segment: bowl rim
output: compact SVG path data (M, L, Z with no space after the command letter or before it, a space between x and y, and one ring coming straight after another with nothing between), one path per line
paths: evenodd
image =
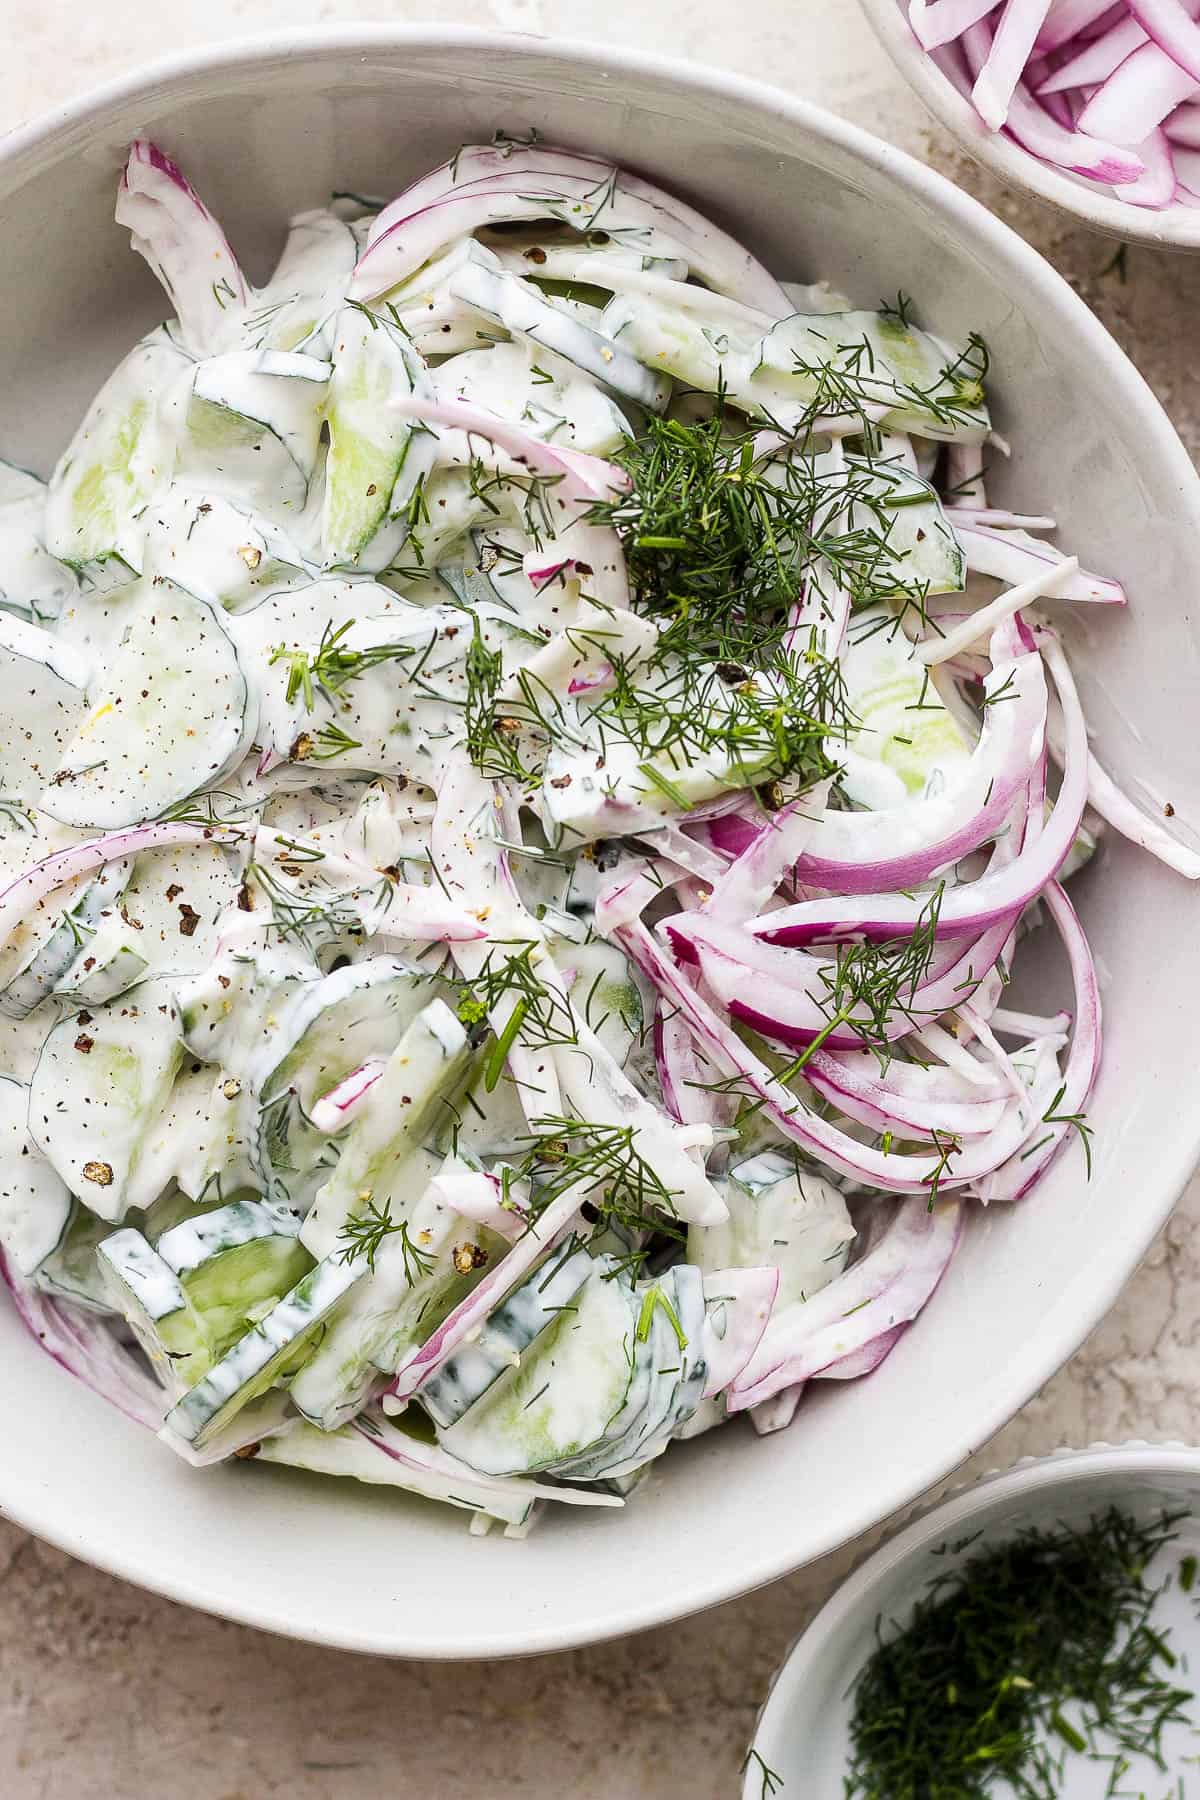
M1138 1440L1116 1445L1097 1443L1082 1449L1061 1448L1043 1456L1025 1457L1009 1468L990 1471L975 1482L956 1489L889 1536L840 1583L790 1647L773 1676L756 1722L752 1744L771 1763L770 1743L798 1689L844 1625L869 1606L872 1593L884 1578L938 1539L958 1532L1019 1493L1045 1496L1067 1485L1082 1485L1122 1472L1192 1476L1200 1491L1200 1448L1176 1442L1152 1443ZM741 1800L760 1800L757 1772L746 1769Z
M1200 248L1200 210L1174 204L1161 210L1138 207L1102 191L1084 187L1032 155L1008 137L988 129L971 106L918 44L910 28L903 0L859 0L864 14L896 69L929 110L971 156L1010 185L1022 189L1044 203L1103 234L1164 249L1189 250Z
M663 56L581 40L469 27L377 24L304 27L263 33L160 58L86 92L0 139L0 186L14 164L34 167L57 146L128 102L200 77L326 57L456 50L556 59L611 79L626 74L655 79L702 105L729 101L842 148L996 253L1019 283L1099 356L1131 408L1139 410L1157 439L1164 472L1180 509L1200 522L1200 477L1162 406L1129 358L1061 275L1017 233L947 178L849 121L755 79ZM891 1471L855 1509L824 1520L800 1553L790 1541L757 1544L733 1563L719 1557L668 1601L647 1596L584 1626L517 1626L504 1642L462 1636L436 1647L438 1658L539 1654L613 1638L683 1618L754 1590L834 1551L916 1502L991 1438L1069 1358L1111 1307L1172 1210L1200 1157L1200 1112L1192 1124L1181 1108L1157 1195L1142 1205L1120 1252L1098 1268L1087 1306L1065 1312L1050 1341L1039 1339L1036 1354L1024 1344L1011 1355L1003 1394L945 1449L935 1466ZM404 1632L328 1630L289 1607L276 1595L215 1598L186 1574L186 1563L168 1573L145 1565L133 1533L118 1548L90 1549L84 1528L49 1527L38 1517L35 1482L12 1494L0 1466L0 1512L14 1523L109 1572L175 1600L258 1628L364 1653L428 1658L429 1646Z

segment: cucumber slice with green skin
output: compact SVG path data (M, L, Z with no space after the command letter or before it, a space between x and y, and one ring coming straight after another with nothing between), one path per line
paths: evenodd
M850 456L846 460L850 493L863 496L847 506L847 531L875 531L886 536L888 555L872 579L881 596L886 592L889 568L899 593L945 594L962 591L966 583L966 560L934 489L917 475L896 463L871 463Z
M564 946L558 960L565 981L573 972L570 990L572 1005L619 1065L624 1067L643 1038L645 1015L642 994L627 959L618 948L596 938L588 943Z
M799 1171L794 1158L785 1153L768 1150L734 1165L724 1190L729 1206L729 1219L715 1226L689 1228L687 1251L689 1261L708 1273L731 1268L779 1267L780 1279L775 1306L799 1302L826 1286L844 1267L856 1234L842 1194L812 1170Z
M852 802L873 811L890 808L938 791L958 778L969 764L973 746L960 723L941 698L927 671L912 658L910 645L887 608L871 608L852 619L842 657L847 704L857 728L847 742L837 744L837 760L846 766L841 785Z
M225 1353L260 1312L290 1291L312 1266L312 1259L298 1242L299 1217L264 1201L237 1201L177 1224L157 1240L158 1257L178 1276L190 1303L202 1321L205 1336L215 1356Z
M268 1180L275 1172L308 1173L321 1159L329 1139L309 1123L313 1103L366 1061L394 1050L423 999L426 975L398 958L375 957L350 965L296 991L264 1055L249 1073L261 1103L257 1153L261 1172Z
M214 843L160 848L139 854L122 888L115 873L122 865L110 864L102 874L112 877L100 893L101 911L92 910L90 889L72 913L86 928L76 936L67 967L54 984L55 990L82 1002L102 1002L129 987L149 970L155 975L171 972L183 975L211 967L227 909L235 903L240 886L238 857Z
M391 1372L405 1352L430 1334L508 1246L495 1234L462 1218L425 1191L427 1166L433 1161L419 1153L403 1162L403 1186L409 1193L392 1219L407 1225L407 1236L393 1235L384 1240L366 1277L345 1299L331 1319L324 1340L294 1380L291 1392L296 1409L324 1430L334 1429L358 1413L382 1375Z
M175 1404L166 1421L172 1431L201 1448L229 1423L243 1407L263 1393L304 1359L313 1339L334 1306L365 1273L365 1268L329 1260L316 1264L272 1310L232 1346L210 1371Z
M68 744L40 802L50 815L76 827L110 829L150 820L220 779L243 756L255 728L249 691L234 644L211 605L165 582L151 590L129 627L106 674L103 690Z
M655 1282L638 1284L634 1291L639 1307L634 1353L637 1370L624 1413L613 1421L602 1442L591 1451L554 1466L554 1472L571 1481L627 1477L660 1454L701 1405L708 1371L704 1355L705 1304L702 1273L693 1266L680 1263Z
M169 979L146 982L93 1014L85 1026L69 1015L49 1032L33 1074L29 1103L30 1135L65 1182L100 1217L119 1224L129 1207L144 1207L157 1197L152 1161L144 1175L141 1166L149 1134L166 1105L183 1051Z
M637 1370L635 1351L638 1311L629 1283L603 1277L616 1265L608 1258L600 1258L570 1312L563 1313L520 1364L500 1376L477 1404L438 1437L444 1448L479 1472L494 1475L520 1474L559 1465L595 1446L625 1410Z
M420 481L431 471L438 440L399 415L389 404L394 396L433 392L422 359L384 315L346 306L336 317L333 374L325 410L330 436L322 530L325 566L386 567L401 547L403 534L389 534L374 556L369 550L386 519L403 511Z
M24 1018L57 988L75 962L84 954L101 918L107 909L119 903L133 867L131 859L122 859L102 867L64 913L60 921L44 940L34 955L0 992L0 1012L14 1019Z
M60 1241L38 1269L35 1278L37 1286L46 1292L92 1311L107 1313L112 1312L112 1301L102 1279L97 1254L99 1245L111 1232L111 1223L99 1217L79 1201L74 1201L66 1228Z
M282 528L206 488L174 483L146 509L149 531L145 562L147 577L163 576L216 608L231 611L256 604L263 596L309 583L313 575L301 549Z
M364 1108L342 1139L336 1168L317 1196L300 1234L313 1256L333 1255L349 1217L373 1205L381 1211L401 1202L408 1191L406 1161L423 1143L428 1134L443 1124L445 1104L452 1100L470 1061L467 1032L443 1000L435 999L412 1018L394 1049ZM366 1059L362 1054L349 1063L344 1074ZM326 1092L335 1083L328 1080L317 1092Z
M293 352L232 351L197 364L187 414L186 439L181 450L180 471L193 482L207 473L215 489L269 517L282 513L294 515L302 511L317 464L324 402L330 371L329 363Z
M405 1441L401 1433L392 1429L389 1434L399 1447L396 1457L380 1450L369 1433L347 1426L330 1433L298 1420L284 1431L264 1441L254 1460L329 1475L348 1477L367 1483L390 1486L475 1513L482 1512L513 1525L525 1524L532 1515L536 1500L519 1491L509 1497L496 1483L474 1483L470 1471L449 1475L399 1460Z
M46 505L45 544L50 553L90 580L119 584L141 570L145 539L144 508L154 493L171 478L175 455L163 404L174 384L190 376L191 361L160 328L137 345L103 386L50 479Z
M58 618L63 606L78 596L78 581L72 570L49 553L43 542L47 486L32 474L0 461L0 606L31 618L35 623Z
M565 315L530 285L505 270L496 257L483 246L469 240L466 255L447 283L447 292L508 330L583 370L604 388L619 393L656 413L665 410L672 385L604 335Z
M72 1208L72 1197L61 1178L30 1143L28 1132L28 1088L7 1076L0 1076L0 1247L22 1276L31 1277L64 1239Z
M0 614L0 673L5 699L0 714L0 791L13 800L35 801L44 784L51 779L85 712L86 664L71 648L34 625L9 614Z
M139 1230L127 1227L104 1239L97 1248L97 1265L113 1305L130 1326L159 1380L176 1398L204 1373L211 1362L203 1324L193 1309L181 1282Z
M419 1400L438 1426L445 1430L466 1413L508 1369L517 1367L523 1354L555 1320L568 1311L596 1266L590 1255L573 1240L565 1242L494 1310L475 1341L459 1350L420 1390Z
M270 1060L272 1036L294 997L320 979L310 958L288 944L243 944L234 939L203 974L179 983L176 993L182 1039L187 1050L202 1061L221 1064L233 1075L247 1080L260 1063Z

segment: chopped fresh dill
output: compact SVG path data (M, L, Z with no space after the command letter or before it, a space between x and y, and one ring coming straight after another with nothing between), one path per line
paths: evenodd
M350 1215L338 1235L345 1240L337 1259L345 1265L364 1258L368 1268L373 1274L380 1250L390 1237L396 1236L400 1243L405 1279L410 1288L431 1272L436 1259L433 1253L423 1248L413 1237L407 1220L393 1219L388 1201L381 1208L373 1198L368 1200L363 1212Z
M1173 1541L1178 1514L1145 1525L1112 1507L1080 1528L1031 1529L976 1555L932 1581L905 1626L877 1627L877 1644L855 1682L844 1800L976 1800L1001 1793L1023 1800L1056 1800L1064 1789L1064 1757L1086 1754L1100 1764L1143 1756L1166 1774L1162 1739L1167 1726L1187 1721L1192 1694L1175 1679L1176 1659L1151 1617L1161 1586L1152 1586L1147 1574L1153 1558Z

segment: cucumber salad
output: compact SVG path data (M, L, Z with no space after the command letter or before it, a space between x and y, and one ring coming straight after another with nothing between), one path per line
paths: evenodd
M1068 1146L1083 1181L1094 1153L1086 1110L1101 1054L1098 976L1063 882L1108 824L1192 879L1200 857L1117 788L1095 759L1057 624L1071 607L1123 606L1122 587L1053 545L1054 519L989 505L985 472L1008 448L990 428L984 343L949 344L916 323L906 297L873 311L823 285L781 285L744 247L677 197L589 156L503 136L459 153L389 202L345 194L295 219L271 279L252 288L215 218L173 160L145 140L131 145L115 212L166 291L172 316L133 347L100 390L48 480L0 468L0 1272L19 1314L47 1352L195 1466L241 1457L399 1486L522 1534L542 1502L617 1507L669 1445L746 1414L761 1433L789 1425L808 1383L872 1372L930 1301L974 1207L1023 1200ZM1068 1010L1037 1017L1008 1003L1009 976L1030 933L1056 940L1075 995Z

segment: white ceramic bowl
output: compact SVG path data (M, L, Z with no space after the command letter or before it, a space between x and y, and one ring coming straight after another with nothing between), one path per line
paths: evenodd
M841 1586L803 1633L776 1676L759 1722L743 1785L743 1800L765 1800L764 1765L782 1782L773 1791L782 1800L842 1800L854 1679L873 1649L878 1621L902 1623L933 1578L950 1574L964 1562L1028 1528L1078 1527L1113 1504L1144 1524L1179 1512L1175 1541L1152 1566L1149 1579L1155 1586L1178 1567L1181 1557L1200 1552L1200 1449L1131 1444L1061 1452L989 1477L934 1508L882 1546ZM1169 1631L1171 1648L1181 1659L1183 1685L1195 1681L1200 1662L1200 1620L1194 1592L1189 1598L1177 1588L1156 1605L1155 1622ZM1093 1762L1069 1762L1059 1800L1095 1800L1102 1780ZM1172 1778L1195 1759L1195 1732L1179 1726L1163 1739ZM1171 1785L1168 1777L1148 1769L1131 1773L1121 1791L1139 1790L1139 1775L1152 1783L1145 1791L1159 1794Z
M1097 619L1078 652L1082 684L1100 744L1118 776L1145 773L1182 804L1200 794L1200 737L1193 724L1200 660L1189 602L1200 535L1200 482L1160 408L1125 357L1065 283L1016 236L946 181L848 125L746 80L630 54L461 31L380 27L296 35L189 56L111 87L0 144L0 452L48 468L104 373L162 310L160 293L111 220L114 182L130 134L149 130L177 155L215 206L254 276L267 271L290 212L322 202L333 187L390 192L470 138L537 126L546 138L630 159L740 231L783 277L828 276L869 304L902 288L947 336L979 327L994 347L997 422L1021 447L996 492L1060 514L1064 536L1092 565L1121 574L1134 597L1129 616ZM467 1537L459 1516L388 1493L242 1464L197 1474L58 1371L0 1305L0 1509L70 1551L175 1597L258 1625L359 1649L420 1656L484 1656L555 1649L650 1625L733 1596L831 1550L911 1501L978 1447L1050 1376L1109 1307L1185 1184L1200 1142L1192 1095L1200 1053L1200 941L1195 890L1120 844L1080 890L1106 979L1111 1043L1095 1106L1098 1172L1089 1187L1071 1154L1030 1204L975 1217L966 1245L925 1318L872 1379L816 1392L795 1429L760 1442L739 1426L676 1449L627 1512L552 1519L525 1544Z
M1117 197L1116 192L1093 185L1040 161L1007 136L987 129L972 106L917 42L908 24L908 0L861 0L861 5L873 29L898 70L934 116L975 159L1012 187L1021 189L1108 236L1169 248L1192 249L1200 248L1200 210L1174 203L1159 211L1133 205Z

